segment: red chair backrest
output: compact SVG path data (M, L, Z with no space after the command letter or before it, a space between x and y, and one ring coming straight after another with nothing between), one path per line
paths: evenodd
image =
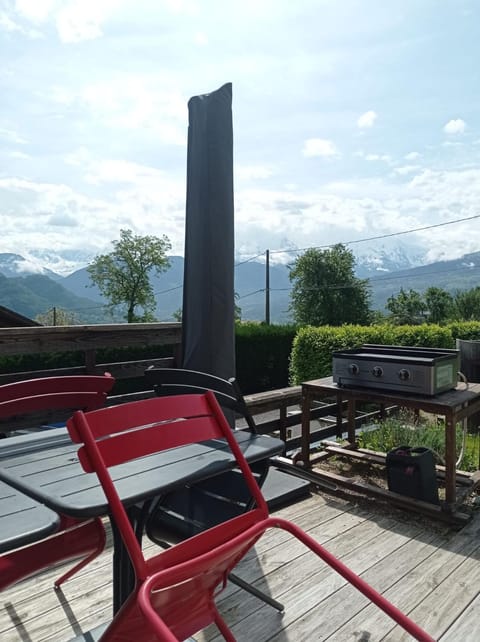
M15 415L23 415L39 411L67 409L76 410L80 409L91 410L102 407L105 403L108 393L113 387L115 379L107 373L102 376L91 375L61 376L33 379L7 384L0 386L0 419L6 419Z
M79 461L86 472L96 472L109 502L110 508L131 557L138 579L146 576L145 560L109 473L108 467L173 448L208 440L221 438L226 440L258 506L267 516L268 512L265 501L214 394L208 390L205 394L192 394L152 398L105 408L86 413L79 411L74 413L66 424L73 443L83 443L78 452Z

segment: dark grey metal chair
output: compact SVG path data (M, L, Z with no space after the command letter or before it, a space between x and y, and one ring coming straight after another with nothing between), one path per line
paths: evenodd
M145 529L149 539L163 547L167 547L202 531L232 518L252 508L254 501L240 470L236 469L161 497L150 510ZM209 374L190 370L151 367L145 371L145 377L157 395L162 396L195 393L203 393L207 390L212 390L223 409L243 418L247 425L247 430L257 433L255 423L235 379L226 380ZM229 574L230 581L282 612L285 608L280 603L235 575ZM260 488L269 470L269 460L262 460L250 466Z

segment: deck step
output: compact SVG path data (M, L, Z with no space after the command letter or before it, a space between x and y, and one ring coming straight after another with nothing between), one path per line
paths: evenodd
M310 492L311 483L292 474L279 470L273 464L269 469L266 479L262 487L262 492L271 511L292 502L308 496Z

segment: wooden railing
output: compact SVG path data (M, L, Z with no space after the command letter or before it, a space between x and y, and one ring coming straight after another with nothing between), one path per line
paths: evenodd
M181 323L155 323L151 324L116 324L106 325L10 328L1 328L0 333L0 356L68 352L84 352L84 362L83 366L76 366L46 370L39 370L0 374L0 384L36 377L73 374L96 374L108 371L118 380L142 376L147 365L157 365L171 363L179 353L181 341ZM165 359L155 359L110 363L97 363L97 350L104 348L120 348L158 346L172 345L175 356Z

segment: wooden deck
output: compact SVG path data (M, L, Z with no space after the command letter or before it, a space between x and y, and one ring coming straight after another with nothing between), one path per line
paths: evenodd
M434 637L443 642L472 641L480 639L480 512L460 531L403 512L381 509L374 502L357 504L328 495L314 494L308 499L283 509L279 513L300 525L427 630ZM240 642L323 640L366 642L384 640L395 642L408 639L382 612L368 604L365 598L283 531L270 531L258 544L255 550L238 567L239 575L271 594L284 603L286 612L282 615L236 587L230 585L218 600L221 611ZM3 592L0 616L0 641L5 642L62 642L108 619L111 612L111 548L65 585L62 593L52 589L53 579L59 571L44 573ZM195 636L198 642L223 639L212 629Z

